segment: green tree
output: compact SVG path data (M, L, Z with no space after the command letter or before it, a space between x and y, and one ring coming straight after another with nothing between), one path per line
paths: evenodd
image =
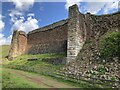
M115 32L110 32L105 35L105 37L104 35L100 41L100 44L99 47L100 45L99 49L102 56L106 58L111 58L116 57L120 58L120 32L117 32L113 31Z

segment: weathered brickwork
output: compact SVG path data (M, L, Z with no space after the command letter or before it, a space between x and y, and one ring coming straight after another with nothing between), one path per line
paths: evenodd
M27 38L27 34L26 36L25 32L21 31L14 31L13 36L11 43L11 48L9 52L8 58L11 59L17 56L25 53L26 52Z
M120 23L120 19L119 16L120 18L120 13L115 13L111 15L105 15L95 16L91 15L91 21L92 27L91 25L92 30L91 31L91 35L98 36L98 37L102 36L105 32L109 31L116 27L117 29L120 25L119 21Z
M24 32L20 31L19 33L18 40L18 52L20 55L26 52L27 39L27 36Z
M25 33L20 31L16 31L14 32L10 50L9 57L15 57L21 54L27 53L28 54L32 54L51 53L57 53L66 52L67 54L67 62L70 62L76 60L76 58L81 49L82 49L85 42L88 38L92 39L95 42L103 35L108 31L112 30L116 30L116 28L120 27L120 12L108 15L91 15L90 13L84 14L82 14L80 13L77 5L72 5L74 6L69 7L69 12L68 19L60 21L44 27L34 30L30 32L26 35ZM94 46L97 47L97 43L96 45L92 45ZM118 28L117 30L119 30Z
M81 50L86 39L86 28L84 20L84 15L80 13L78 8L77 5L73 5L73 6L69 8L69 15L68 30L68 37L67 52L68 62L75 60L77 55L78 55L78 54L80 50L80 48Z
M115 13L106 15L93 15L89 14L89 13L85 15L85 21L87 30L86 34L87 38L90 38L94 43L93 48L95 48L93 49L98 48L98 44L100 43L96 43L99 41L100 37L102 37L106 32L116 30L120 31L120 22L119 24L120 20L120 17L119 19L120 15L120 12Z
M52 28L48 28L48 30L41 31L37 32L32 32L31 34L31 31L28 35L28 53L34 54L47 53L55 53L66 52L67 50L67 29L68 31L67 23L64 23L63 25Z

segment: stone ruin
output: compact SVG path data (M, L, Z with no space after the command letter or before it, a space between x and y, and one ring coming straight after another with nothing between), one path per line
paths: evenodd
M95 41L99 39L104 33L108 31L113 30L113 28L117 28L120 27L120 12L115 13L111 14L101 15L93 15L89 13L85 14L80 13L77 5L76 4L70 7L69 8L69 12L68 17L66 20L62 20L58 22L52 24L32 31L27 34L25 32L21 31L14 31L11 43L11 45L8 57L9 59L13 59L13 58L18 56L22 54L35 54L54 53L62 53L62 52L66 53L66 63L76 60L76 58L78 54L82 48L87 38L91 38Z

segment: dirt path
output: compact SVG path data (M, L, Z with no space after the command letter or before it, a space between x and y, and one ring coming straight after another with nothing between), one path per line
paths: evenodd
M40 86L40 88L55 88L51 90L59 90L56 88L75 88L75 87L68 84L67 83L59 82L57 80L44 76L43 76L36 74L23 71L19 70L8 69L11 70L9 71L20 77L24 78L24 79L34 83Z

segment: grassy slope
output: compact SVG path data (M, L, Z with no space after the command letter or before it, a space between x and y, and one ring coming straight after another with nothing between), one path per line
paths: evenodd
M62 65L55 65L51 64L41 61L43 58L51 58L64 57L65 55L64 53L58 54L52 53L54 54L46 54L32 55L23 55L19 56L12 61L7 60L7 59L4 57L8 55L9 47L9 46L4 45L2 46L2 50L1 54L3 55L2 63L4 67L5 66L11 68L23 70L32 72L36 72L41 74L46 73L47 73L51 72L49 73L53 72L60 67L64 66ZM35 61L27 61L27 59L31 59L32 58L36 58L39 60Z
M41 75L49 76L52 75L50 76L55 76L55 77L52 77L58 80L58 81L62 81L63 83L66 82L72 85L73 86L80 87L84 88L82 87L87 87L86 83L85 85L78 83L73 82L64 80L65 79L60 80L62 79L55 78L56 76L55 73L55 71L65 66L63 65L55 65L45 62L42 61L42 58L52 58L59 57L63 57L66 55L62 54L41 54L39 55L22 55L16 58L12 61L8 61L7 59L4 59L3 63L3 67L11 68L25 71L33 72L37 73ZM38 58L38 60L34 61L28 61L26 60L30 58Z
M53 53L51 54L45 54L31 55L23 55L19 56L12 61L7 60L7 59L4 57L8 55L9 47L10 46L4 46L6 45L2 46L3 50L2 51L3 59L1 60L3 60L2 64L10 68L13 68L22 70L35 72L44 73L48 72L48 73L53 71L58 68L62 66L63 65L54 65L41 61L43 58L52 58L63 57L66 55L64 53L58 54ZM32 58L36 58L39 60L35 61L27 61L27 59L31 59Z
M51 78L50 78L36 74L32 73L30 73L18 70L8 69L3 69L4 73L3 71L3 88L50 88L52 87L57 88L61 88L59 87L64 88L75 88L69 84L62 82L58 82L58 81Z
M12 61L8 61L8 60L4 58L2 65L3 63L3 67L16 69L24 71L34 72L39 74L40 75L44 75L46 78L46 76L53 79L57 80L58 82L67 83L68 83L72 86L79 87L83 87L83 86L74 82L67 81L63 79L58 78L54 78L57 76L53 77L49 77L49 75L55 76L53 75L55 75L55 71L64 66L65 65L55 65L45 62L44 62L40 59L45 58L52 58L59 57L63 57L66 55L62 54L42 54L38 55L22 55L18 57ZM26 60L30 58L38 58L38 60L36 61L28 61Z
M17 75L11 72L10 70L6 69L2 69L3 73L2 72L3 77L2 75L2 82L3 80L2 84L2 88L37 88L40 87L36 84L32 82L30 82L21 77L20 77ZM1 72L1 68L0 70Z
M41 74L45 73L48 74L46 73L51 73L55 71L57 69L63 66L64 65L55 65L45 62L42 61L42 58L52 58L59 57L63 57L63 54L57 55L59 54L42 54L40 55L22 55L18 57L14 60L12 61L4 60L3 64L7 67L16 69L28 71L32 72L36 72ZM38 58L38 60L32 61L28 61L26 60L30 58Z
M9 47L10 46L1 46L3 47L3 51L1 52L3 55L3 63L2 61L3 66L4 68L4 66L8 68L12 68L25 71L34 72L41 74L42 74L46 75L50 73L54 73L55 70L58 69L64 65L56 65L50 64L46 62L44 62L43 63L42 58L52 58L63 57L65 56L64 53L60 54L48 54L32 55L22 55L16 58L12 61L6 60L8 59L4 57L7 56L9 49L8 51ZM23 80L22 78L18 79L18 77L12 77L17 75L15 75L12 73L11 73L5 69L3 69L3 77L4 75L3 79L4 77L3 87L5 87L7 86L5 85L9 85L6 87L10 87L14 88L17 87L22 87L20 88L25 87L25 88L30 87L28 86L32 84L28 82ZM39 60L35 61L28 61L26 60L30 58L36 58ZM34 89L34 85L36 87L34 84L33 87ZM17 79L19 80L16 80ZM32 86L31 87L32 89Z
M40 59L45 58L51 58L60 57L64 57L64 54L41 54L39 55L22 55L16 58L12 61L8 61L7 59L4 59L3 63L3 67L6 66L4 67L11 68L21 70L26 71L38 73L38 74L43 75L48 77L49 76L53 76L52 78L56 79L58 82L68 83L72 86L84 88L82 87L88 87L88 83L87 85L82 83L77 83L69 81L67 81L64 79L58 78L54 78L57 77L55 73L55 71L65 66L63 65L55 65L45 62L44 62ZM14 82L14 80L18 78L16 78L11 80L9 79L8 78L8 82L5 82L4 85L10 84L8 87L12 87L13 86L14 89L16 86L18 85L19 86L17 87L22 87L21 84L20 85L17 81L16 83L17 85L16 85L15 86L13 82L13 84L12 86L12 84L12 83L7 83L12 81ZM38 60L36 61L28 61L26 60L30 58L38 58ZM27 83L25 87L24 85L22 86L27 88L29 84L27 86ZM5 81L7 80L5 79L4 79ZM11 77L14 75L10 76ZM7 78L6 76L5 78Z
M8 55L9 49L9 45L3 45L1 46L0 47L1 49L2 47L2 51L0 51L0 55L2 55L2 58L6 57Z

